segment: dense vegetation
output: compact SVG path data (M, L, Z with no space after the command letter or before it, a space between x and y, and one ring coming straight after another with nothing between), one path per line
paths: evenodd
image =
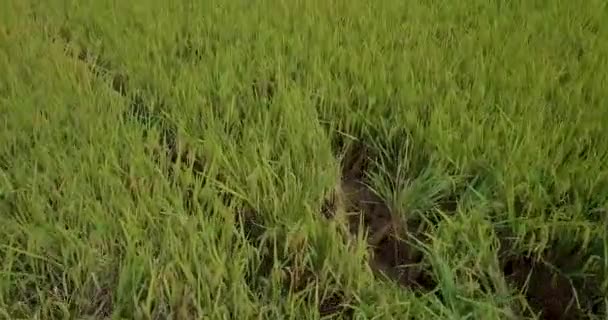
M420 1L266 0L156 1L3 0L0 9L0 319L123 319L315 319L321 317L368 319L604 319L607 315L608 269L608 102L608 24L606 1Z

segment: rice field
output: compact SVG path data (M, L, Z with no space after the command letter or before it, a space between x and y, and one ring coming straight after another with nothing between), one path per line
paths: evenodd
M604 319L608 318L608 28L608 4L604 1L441 1L254 0L162 1L2 0L0 12L0 319Z

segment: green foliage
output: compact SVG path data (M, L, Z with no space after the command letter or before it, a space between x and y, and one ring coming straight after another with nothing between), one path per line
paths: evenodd
M517 254L578 249L586 253L578 272L594 272L608 289L608 141L605 137L608 111L604 97L608 81L607 9L605 2L489 1L238 1L7 1L0 3L0 269L0 318L62 319L66 318L187 319L320 318L318 305L336 292L345 296L356 318L475 319L512 318L518 293L507 285L499 267L499 234L504 231L516 237L511 250ZM345 133L368 143L379 154L369 173L372 185L399 215L417 214L433 223L427 242L421 243L441 293L420 295L375 277L365 263L368 254L363 239L347 244L338 233L340 226L321 217L322 205L341 177L334 140ZM260 232L253 238L240 217L252 211ZM441 209L441 200L455 195L458 203L453 213ZM312 274L300 290L290 290L295 278L308 273ZM172 148L182 158L181 164L161 150ZM127 93L116 90L117 81L124 81Z

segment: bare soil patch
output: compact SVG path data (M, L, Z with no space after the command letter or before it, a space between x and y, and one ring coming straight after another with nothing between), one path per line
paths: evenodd
M600 316L606 309L603 300L603 295L600 288L602 282L596 274L580 274L589 258L590 254L581 249L565 250L555 247L551 247L539 254L528 252L516 254L508 252L512 245L509 241L503 239L502 252L499 259L502 266L504 275L510 285L522 293L531 309L522 313L530 318L538 315L539 319L552 320L557 319L561 320L592 319L591 315Z
M342 162L342 180L323 211L325 216L330 219L337 218L341 211L346 215L346 219L351 238L361 232L366 233L371 257L368 262L371 269L379 275L387 277L405 288L423 291L429 291L434 289L436 284L428 267L424 266L423 253L412 244L411 238L423 239L422 234L417 224L409 224L393 214L385 201L368 186L366 179L366 175L373 153L364 143L355 143L346 153Z

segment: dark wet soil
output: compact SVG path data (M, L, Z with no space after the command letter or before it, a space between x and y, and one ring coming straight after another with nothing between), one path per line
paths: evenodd
M346 306L344 301L349 300L340 292L334 293L322 299L319 305L319 314L324 318L329 318L350 319L353 317L354 311L353 309Z
M597 276L589 275L583 278L579 277L575 278L568 275L568 271L581 271L586 259L584 252L576 252L560 251L556 249L550 249L537 256L531 253L517 254L503 253L500 259L504 275L511 286L519 290L525 297L532 312L522 312L528 317L537 316L541 319L550 320L564 320L591 319L590 315L598 316L605 309L600 288L600 280ZM503 241L503 246L508 246L502 250L507 251L510 245L507 241Z
M407 241L408 235L403 223L394 218L385 202L360 180L342 180L341 187L345 201L345 208L347 213L350 232L355 236L362 226L368 234L368 244L372 253L372 258L369 263L372 270L384 274L404 287L431 290L434 286L429 276L425 276L425 272L420 266L423 257L422 253Z
M369 263L370 268L380 276L384 276L406 288L427 291L432 290L436 285L429 271L423 267L423 253L412 245L409 238L417 235L412 232L412 226L406 226L405 222L394 216L386 202L369 187L366 182L366 174L372 154L368 147L361 143L355 143L346 153L342 162L342 178L330 205L326 206L324 213L326 217L333 218L341 209L345 212L349 231L353 237L360 232L367 232L367 240L371 256Z
M406 240L410 237L415 237L420 240L425 240L415 229L396 218L385 201L367 186L365 175L372 154L364 145L360 144L352 148L346 155L342 164L342 179L331 201L322 212L329 219L335 218L340 206L347 214L347 223L351 236L361 231L366 232L371 257L369 264L373 271L383 275L408 290L431 291L437 284L428 267L423 266L423 253ZM567 272L581 270L588 256L576 249L563 252L556 249L548 250L541 255L535 257L531 254L518 254L508 253L515 245L503 240L500 261L505 278L511 286L521 292L527 301L528 310L521 312L522 317L551 320L590 319L589 314L598 315L607 308L603 303L599 278L591 276L575 279L567 276ZM439 203L443 210L456 210L459 195L452 195Z

